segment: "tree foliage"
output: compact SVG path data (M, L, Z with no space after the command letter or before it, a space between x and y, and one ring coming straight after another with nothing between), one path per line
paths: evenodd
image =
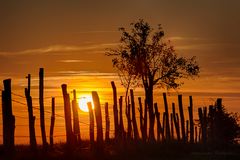
M137 22L131 24L132 29L129 33L125 28L119 28L122 33L120 41L121 43L117 49L112 49L106 54L110 56L115 56L112 60L114 68L116 68L119 74L121 79L123 79L123 85L127 86L126 84L133 86L137 84L137 80L142 80L142 85L147 88L149 84L150 85L171 88L176 88L183 84L181 81L177 81L181 78L186 78L195 76L199 74L199 67L196 61L196 57L187 58L178 56L173 47L169 42L164 42L163 38L164 36L164 32L160 24L156 30L156 31L146 22L141 19ZM130 81L130 83L125 83Z

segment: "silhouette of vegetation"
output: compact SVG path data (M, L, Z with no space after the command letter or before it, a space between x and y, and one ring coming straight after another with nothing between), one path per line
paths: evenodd
M232 144L237 143L237 140L236 139L240 137L240 126L238 123L239 119L239 115L236 113L230 113L226 111L225 107L221 105L217 105L217 102L213 108L214 113L209 115L208 125L209 141L213 143L214 145L218 147L222 147L227 144Z
M147 103L148 107L150 124L149 129L149 139L154 141L154 117L155 119L153 108L153 90L155 86L162 88L173 88L175 89L181 86L184 83L180 80L183 78L187 78L196 76L199 74L200 70L199 66L196 61L195 57L188 58L179 56L174 49L174 48L170 43L163 40L164 32L160 24L157 29L152 28L148 23L141 19L135 23L131 23L131 29L132 30L128 31L124 28L119 28L122 33L120 41L122 43L115 49L110 49L107 53L108 56L113 56L112 62L114 67L117 71L122 82L124 87L128 89L128 88L139 84L143 86L145 91L145 96Z

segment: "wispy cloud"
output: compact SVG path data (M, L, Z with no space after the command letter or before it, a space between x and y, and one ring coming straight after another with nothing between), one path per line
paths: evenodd
M4 56L13 55L18 55L41 54L56 53L61 54L59 53L74 52L82 51L95 50L104 49L108 47L115 46L120 43L102 43L98 44L82 45L53 45L45 47L40 48L30 49L19 51L14 52L8 51L0 51L0 55L6 55Z
M89 63L94 61L91 60L82 60L72 59L68 59L66 60L59 60L56 62L67 63Z
M166 38L172 41L177 41L190 40L196 41L199 40L203 40L203 38L197 37L191 37L177 36L171 36L173 37L168 37Z

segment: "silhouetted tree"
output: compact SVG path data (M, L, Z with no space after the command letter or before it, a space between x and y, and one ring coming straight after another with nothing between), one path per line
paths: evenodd
M179 79L184 78L195 76L199 74L199 67L194 57L188 59L188 58L178 56L173 47L170 43L166 43L163 41L164 33L160 24L155 31L148 23L141 19L135 23L131 23L131 31L127 32L125 28L119 28L122 33L120 41L121 42L117 49L112 49L107 52L107 56L113 56L112 62L115 69L116 68L119 74L121 79L127 77L129 83L123 83L125 87L128 84L135 84L140 81L145 91L145 96L147 103L149 111L150 124L149 129L149 136L150 140L154 140L154 122L153 99L153 92L154 86L158 86L162 88L176 88L183 84Z

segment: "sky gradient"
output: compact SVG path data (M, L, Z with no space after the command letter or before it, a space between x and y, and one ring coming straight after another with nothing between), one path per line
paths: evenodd
M82 93L96 90L108 96L102 96L103 102L110 99L108 94L111 96L111 89L110 80L117 80L117 77L113 70L110 57L105 56L106 48L113 48L119 44L120 34L117 28L122 27L128 28L130 23L135 22L141 18L150 23L153 27L157 27L157 24L161 24L165 33L165 40L170 40L179 54L187 57L196 56L201 68L200 77L195 80L187 80L180 91L194 93L200 100L200 96L207 96L213 98L220 96L225 96L227 104L232 105L234 111L240 112L238 105L240 101L240 18L239 0L140 0L41 0L37 1L31 0L0 0L0 80L8 78L13 78L13 88L18 94L23 94L24 88L27 84L25 77L28 73L32 73L33 96L38 97L38 73L39 67L44 67L46 74L45 82L46 96L61 96L61 83L69 83L71 89L76 89ZM202 100L200 105L209 105L204 100ZM36 101L34 105L38 105L38 101ZM58 111L62 114L62 110Z

